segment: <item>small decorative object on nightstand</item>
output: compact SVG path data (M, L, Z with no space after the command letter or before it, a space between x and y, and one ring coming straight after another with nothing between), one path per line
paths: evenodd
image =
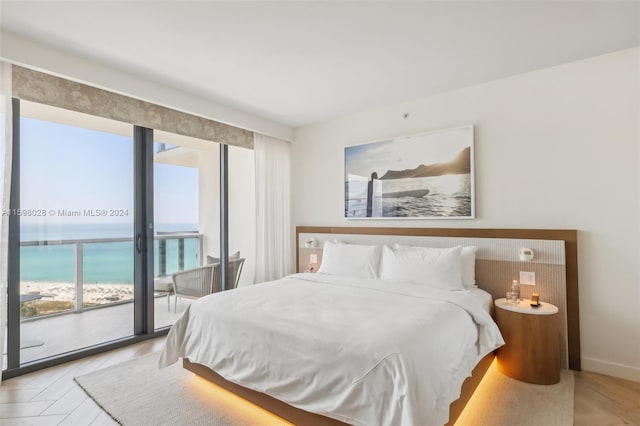
M317 254L313 253L309 255L309 263L307 267L304 272L311 273L313 273L317 272L318 266L318 258Z
M497 364L499 371L508 376L529 383L549 385L560 382L560 369L559 322L558 307L546 302L540 302L538 307L531 307L532 300L525 299L516 304L507 303L505 298L495 300L496 312L496 321L505 341L505 345L498 349Z

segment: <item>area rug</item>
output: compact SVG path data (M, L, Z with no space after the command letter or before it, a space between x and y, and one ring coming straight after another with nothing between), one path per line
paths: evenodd
M291 424L230 392L209 382L182 368L181 362L160 370L158 366L159 352L158 352L74 378L81 388L104 410L117 422L126 426L170 425L174 426L183 425L242 426L271 425L278 426Z
M157 364L159 353L155 353L75 378L88 395L116 421L125 426L152 425L212 425L219 426L288 425L291 424L217 386L210 383L183 369L180 363L159 371ZM569 426L573 424L573 374L569 371L562 371L562 381L558 385L546 386L531 385L508 378L498 371L493 363L475 394L456 424L460 426L540 425L553 426Z

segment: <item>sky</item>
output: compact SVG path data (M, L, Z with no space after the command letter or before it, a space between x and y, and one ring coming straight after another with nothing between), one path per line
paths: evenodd
M352 146L345 149L345 169L347 174L352 174L369 178L372 172L377 172L378 177L382 177L388 170L398 170L413 169L422 164L426 165L450 161L461 151L473 143L473 128L468 126L420 134L404 137L400 137L384 141Z
M46 217L35 217L23 216L22 223L133 223L133 138L29 118L21 117L20 151L21 169L21 210L46 212ZM155 223L198 223L198 169L164 164L154 164L154 183ZM60 217L59 210L82 210L81 217ZM106 210L108 216L92 217L84 214L85 209L95 211ZM111 216L112 211L117 211L122 216Z

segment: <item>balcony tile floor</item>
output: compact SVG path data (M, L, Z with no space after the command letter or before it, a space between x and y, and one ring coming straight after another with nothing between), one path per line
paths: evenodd
M23 342L32 341L40 341L42 345L28 347L21 350L21 362L23 363L48 357L133 335L133 302L101 308L88 310L81 313L72 313L54 316L23 322L21 326L21 338ZM192 300L179 297L177 308L177 313L173 312L174 296L170 296L171 310L167 309L166 295L155 299L156 304L155 313L155 325L156 329L172 325ZM3 354L3 369L6 369L6 354Z

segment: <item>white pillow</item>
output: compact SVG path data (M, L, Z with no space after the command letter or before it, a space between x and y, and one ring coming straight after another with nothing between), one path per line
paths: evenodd
M376 246L349 244L333 241L325 241L322 257L322 261L318 273L330 275L338 275L350 277L377 279L380 254L380 247Z
M477 288L475 277L475 259L478 246L462 246L461 255L461 264L462 284L466 289ZM396 243L393 248L396 250L403 248L409 248L412 246L405 246Z
M400 281L426 285L449 290L464 290L462 283L461 251L462 245L451 248L439 248L399 246L394 250L383 246L380 270L380 277L384 280Z

